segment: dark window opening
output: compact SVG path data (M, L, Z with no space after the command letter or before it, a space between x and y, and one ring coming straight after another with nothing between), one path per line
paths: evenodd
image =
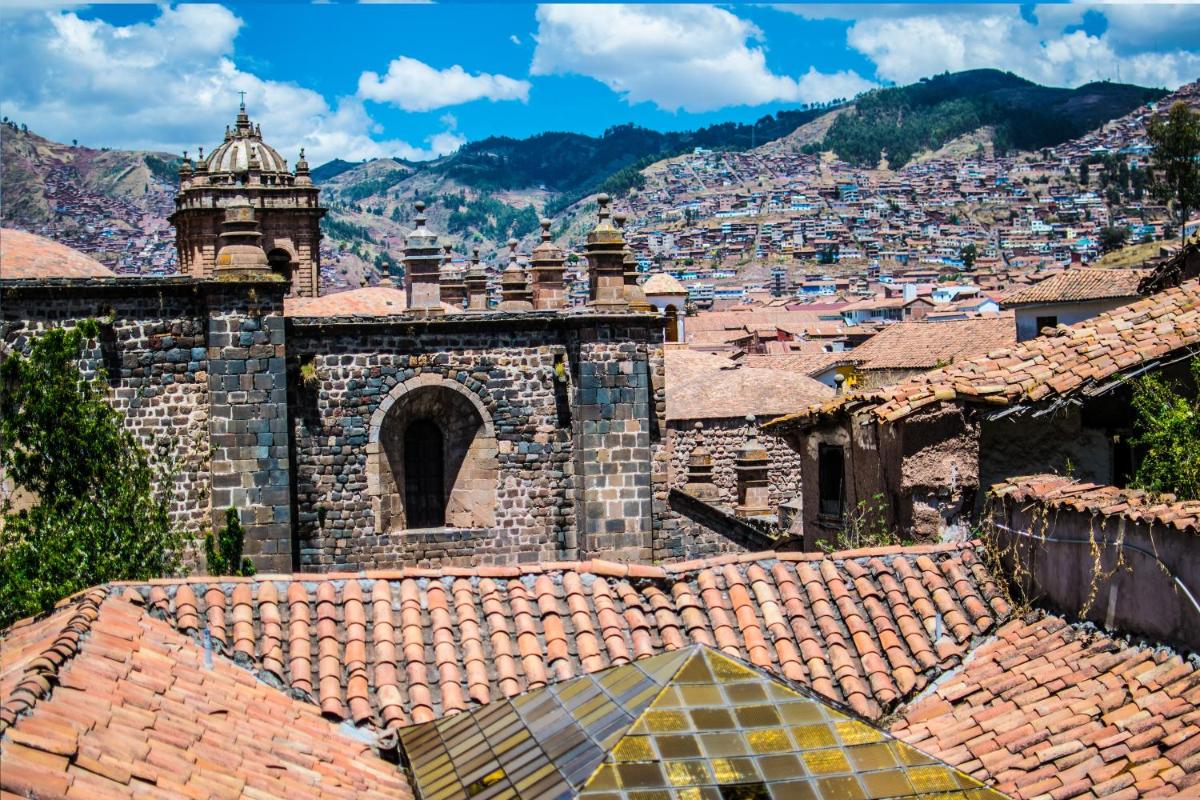
M1036 329L1039 334L1045 328L1053 328L1057 326L1058 322L1056 316L1040 316L1036 318Z
M844 491L844 452L842 447L822 444L819 448L818 480L819 496L819 513L823 516L841 519L843 513Z
M406 525L410 528L442 527L445 523L446 504L444 484L444 464L443 435L439 427L432 421L423 419L412 422L404 434L404 465Z
M291 284L293 277L293 267L290 256L285 250L279 249L274 249L268 255L268 262L270 267L273 272L279 275Z
M106 379L109 385L115 387L120 383L121 373L121 356L118 350L116 333L114 324L110 322L102 322L99 326L99 338L100 352Z
M668 305L665 310L666 330L666 342L679 342L678 329L678 309L673 305Z
M730 784L719 786L721 800L772 800L765 783L759 782L753 783Z

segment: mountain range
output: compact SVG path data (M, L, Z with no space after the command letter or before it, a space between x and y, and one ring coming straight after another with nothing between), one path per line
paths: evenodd
M403 235L410 229L413 200L427 201L433 226L449 233L462 250L476 245L489 257L511 236L528 240L536 229L539 215L555 217L555 234L571 238L582 202L600 190L619 195L642 187L645 167L696 148L743 150L806 131L806 150L830 152L854 165L896 167L974 131L987 128L995 148L1031 150L1057 145L1166 94L1161 90L1104 82L1068 89L1040 86L1004 71L976 70L939 75L908 86L878 89L848 101L782 111L749 124L725 123L691 131L660 132L633 125L617 125L596 136L552 131L524 139L491 137L467 144L449 156L425 163L383 158L359 163L335 160L314 168L313 175L330 210L325 222L327 257L337 260L336 281L354 287L375 267L399 256ZM0 216L5 224L48 232L119 267L144 250L168 249L159 225L144 244L128 222L169 214L178 160L169 154L87 149L50 142L9 124L1 152L6 188Z

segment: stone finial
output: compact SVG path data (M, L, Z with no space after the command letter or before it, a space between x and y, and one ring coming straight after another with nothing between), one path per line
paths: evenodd
M460 310L465 306L467 298L467 288L462 271L453 267L452 245L446 242L443 246L443 259L440 270L439 276L441 299L442 303L453 307Z
M531 266L532 303L535 309L548 310L563 308L566 304L566 292L564 284L566 254L553 244L550 232L551 220L543 217L540 221L541 229L541 241L532 251Z
M487 280L486 272L480 260L480 253L479 248L473 248L471 263L466 273L465 280L467 299L467 310L472 311L488 311Z
M406 239L404 255L405 275L405 288L409 312L426 316L434 316L442 313L439 275L442 258L438 237L426 227L425 202L418 200L414 206L417 213L415 218L416 226Z
M608 207L611 199L607 194L599 194L597 198L598 209L596 226L587 235L586 255L589 266L589 306L605 311L625 311L627 307L624 289L624 239L620 231L612 224Z
M737 477L738 496L737 513L741 516L762 516L770 513L768 476L769 466L769 455L756 438L756 418L752 415L747 415L745 419L749 430L747 438L737 452L735 463L735 470Z
M654 312L653 306L649 303L643 290L638 280L639 276L636 259L630 246L626 239L623 251L623 265L624 297L631 311L646 313ZM622 212L614 215L614 221L624 237L624 228L628 221L628 215Z
M311 186L312 182L309 166L305 156L305 148L301 147L299 151L299 158L296 163L294 172L296 185Z
M225 207L221 233L219 234L220 246L216 257L215 272L218 280L255 280L268 279L274 275L270 268L266 254L261 245L262 236L254 209L245 197L239 196Z
M694 424L695 436L695 443L689 455L687 466L686 484L683 491L696 498L708 502L715 502L719 497L719 491L713 481L714 460L710 452L703 445L703 424L698 421Z
M518 240L511 239L507 242L510 252L509 263L501 276L501 302L498 309L505 311L525 311L533 309L527 277L519 265L517 252Z

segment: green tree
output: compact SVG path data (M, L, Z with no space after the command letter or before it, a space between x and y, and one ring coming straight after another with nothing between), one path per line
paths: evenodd
M963 264L966 269L971 269L974 265L978 256L977 246L972 242L963 247L960 254Z
M168 521L168 495L154 488L170 484L150 466L148 455L105 398L106 388L100 379L82 375L79 361L100 331L96 321L87 320L74 329L53 329L33 340L28 356L12 354L0 366L0 468L18 492L33 502L28 508L17 508L11 495L3 501L0 535L0 626L50 608L59 599L95 584L122 579L149 579L177 569L180 540Z
M1128 229L1121 227L1110 226L1103 229L1100 236L1100 241L1101 247L1104 252L1110 252L1119 249L1125 245L1128 237Z
M1200 500L1200 358L1193 358L1191 364L1193 386L1190 392L1178 385L1153 375L1142 377L1133 382L1133 406L1135 413L1135 435L1131 443L1145 450L1130 485L1154 493L1172 493L1182 500Z
M231 507L226 510L226 523L216 535L210 532L205 534L205 549L207 570L210 575L233 575L250 576L255 574L255 569L249 558L243 556L245 531L236 508Z
M1079 182L1086 188L1089 183L1090 177L1090 170L1088 161L1081 162L1079 168Z
M1157 117L1150 122L1147 133L1152 145L1152 163L1155 174L1152 185L1152 191L1156 197L1174 207L1182 238L1187 234L1185 227L1190 212L1200 207L1200 114L1191 111L1184 102L1176 102L1165 117Z

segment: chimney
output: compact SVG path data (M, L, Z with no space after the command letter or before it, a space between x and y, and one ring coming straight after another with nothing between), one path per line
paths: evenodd
M526 311L534 309L531 300L527 277L518 264L517 247L518 243L517 239L509 239L508 244L510 251L510 260L508 265L501 275L501 295L502 299L498 309L502 311Z
M439 277L441 302L461 311L465 305L467 297L467 289L462 271L453 268L451 246L448 242L443 247L443 260L440 270Z
M738 502L736 511L739 516L752 517L770 514L768 477L769 463L769 456L756 437L756 423L754 415L747 415L748 437L738 452L735 461L735 470L737 477Z
M270 268L267 257L261 245L261 233L254 209L245 197L239 195L225 209L219 237L220 247L217 254L214 272L217 280L245 280L270 279L274 274Z
M431 316L442 314L439 274L441 256L436 235L426 228L425 203L419 200L415 205L417 213L416 227L407 237L404 254L406 298L409 313Z
M626 239L623 251L623 265L624 297L631 311L647 313L655 310L649 303L638 281L639 275L636 261L632 249ZM614 220L623 237L624 228L628 220L628 215L624 213L614 214Z
M478 248L474 248L472 252L472 261L465 277L465 282L467 301L467 311L488 311L487 280L486 272L480 261Z
M566 304L566 291L564 285L564 273L566 257L562 250L553 244L550 233L551 220L544 218L540 220L541 230L541 242L533 249L531 262L533 307L539 310L562 309Z
M686 484L683 491L691 496L709 503L715 503L719 497L719 490L713 482L714 459L710 453L703 445L703 424L698 421L694 424L695 436L695 444L690 453L687 465Z
M622 312L628 309L624 295L624 240L619 230L613 226L608 208L611 198L606 194L597 195L598 219L596 226L587 236L586 255L589 266L589 298L588 305L598 310L613 312Z

